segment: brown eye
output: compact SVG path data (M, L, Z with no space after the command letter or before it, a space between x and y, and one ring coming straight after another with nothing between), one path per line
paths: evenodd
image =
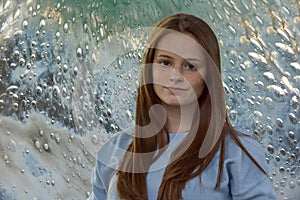
M171 65L171 63L170 62L166 60L163 60L158 63L160 63L162 67L170 67Z
M185 65L185 69L190 71L194 71L197 70L197 67L194 65L190 63L189 63Z

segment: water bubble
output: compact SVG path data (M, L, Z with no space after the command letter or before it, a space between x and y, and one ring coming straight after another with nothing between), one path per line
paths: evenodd
M294 124L297 124L298 122L296 115L293 113L289 113L288 117L289 117L290 122Z
M57 40L58 39L59 39L61 35L60 32L56 32L55 36Z
M295 133L293 131L289 131L288 133L288 137L291 139L295 139Z
M61 137L57 136L55 138L56 143L59 143L60 142L60 138Z
M126 110L126 114L127 118L131 120L132 119L132 115L130 111L128 110Z
M26 29L28 26L28 21L26 20L24 20L22 24L23 29Z
M78 47L76 53L77 57L80 57L78 58L82 57L82 50L79 46L79 49Z
M98 142L98 137L96 135L92 135L92 139L91 139L94 144L97 144Z
M270 85L268 86L267 87L267 91L269 94L269 95L274 101L279 102L284 102L286 98L286 96L288 93L286 89L282 89L282 88L276 85Z
M107 114L110 118L112 114L112 113L111 109L110 108L107 110Z
M290 181L289 183L289 187L292 189L294 189L296 185L294 181Z
M69 29L69 27L68 23L65 23L63 27L65 33L67 33Z
M284 126L283 120L280 118L276 118L276 121L275 121L277 125L279 128L283 128Z
M280 151L281 155L285 156L287 152L286 151L284 148L281 148Z
M20 52L17 50L13 52L13 58L16 60L18 60L20 55Z
M42 94L42 88L39 86L37 86L36 89L36 94L37 96L41 96Z
M40 149L41 145L39 141L37 139L34 144L37 149Z
M8 145L8 149L12 151L13 152L15 152L17 148L17 143L12 139L10 139Z
M102 124L103 124L104 121L102 117L99 118L99 123Z
M281 180L280 182L280 186L283 187L287 186L286 185L286 181L285 180Z
M53 97L58 98L60 95L60 90L58 86L54 86L53 89L53 93L52 91Z
M275 77L273 73L269 72L264 72L263 75L267 78L269 78L267 79L273 82L275 82Z
M275 46L279 48L278 49L279 51L288 53L294 55L295 54L294 50L288 45L283 43L276 42L278 43L275 43Z
M116 126L113 124L110 125L110 129L113 133L116 129Z
M45 142L43 146L45 151L48 151L49 149L49 145L46 143Z
M19 63L20 67L23 67L24 66L26 61L25 60L24 58L20 58Z
M44 28L46 24L45 19L42 19L40 22L39 26L40 28Z
M268 152L271 154L275 153L274 152L274 147L272 145L268 145L267 148Z
M291 99L290 104L291 107L295 109L297 109L298 105L299 107L299 102L297 96L293 96Z

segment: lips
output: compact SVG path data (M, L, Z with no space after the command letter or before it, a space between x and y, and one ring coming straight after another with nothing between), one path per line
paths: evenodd
M163 87L165 88L171 92L174 93L178 93L186 91L187 89L176 87Z

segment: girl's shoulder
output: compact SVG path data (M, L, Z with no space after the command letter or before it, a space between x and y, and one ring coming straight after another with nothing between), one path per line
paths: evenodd
M133 132L133 128L128 128L128 129L121 131L118 132L113 135L102 145L98 151L97 156L97 160L106 166L113 169L117 169L119 164L121 161L130 143L132 142L133 138L132 134Z
M257 139L254 136L247 132L240 129L235 129L235 131L241 143L254 159L257 159L263 163L265 162L265 152L263 148L263 144ZM241 156L246 154L239 146L229 134L226 138L226 154L230 157L237 156Z

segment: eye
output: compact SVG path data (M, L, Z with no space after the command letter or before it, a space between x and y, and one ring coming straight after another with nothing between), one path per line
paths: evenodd
M163 67L171 67L171 65L172 65L170 61L166 60L162 60L158 62L160 63L159 64Z
M196 71L198 67L197 66L190 63L188 63L183 67L187 70L192 71Z

